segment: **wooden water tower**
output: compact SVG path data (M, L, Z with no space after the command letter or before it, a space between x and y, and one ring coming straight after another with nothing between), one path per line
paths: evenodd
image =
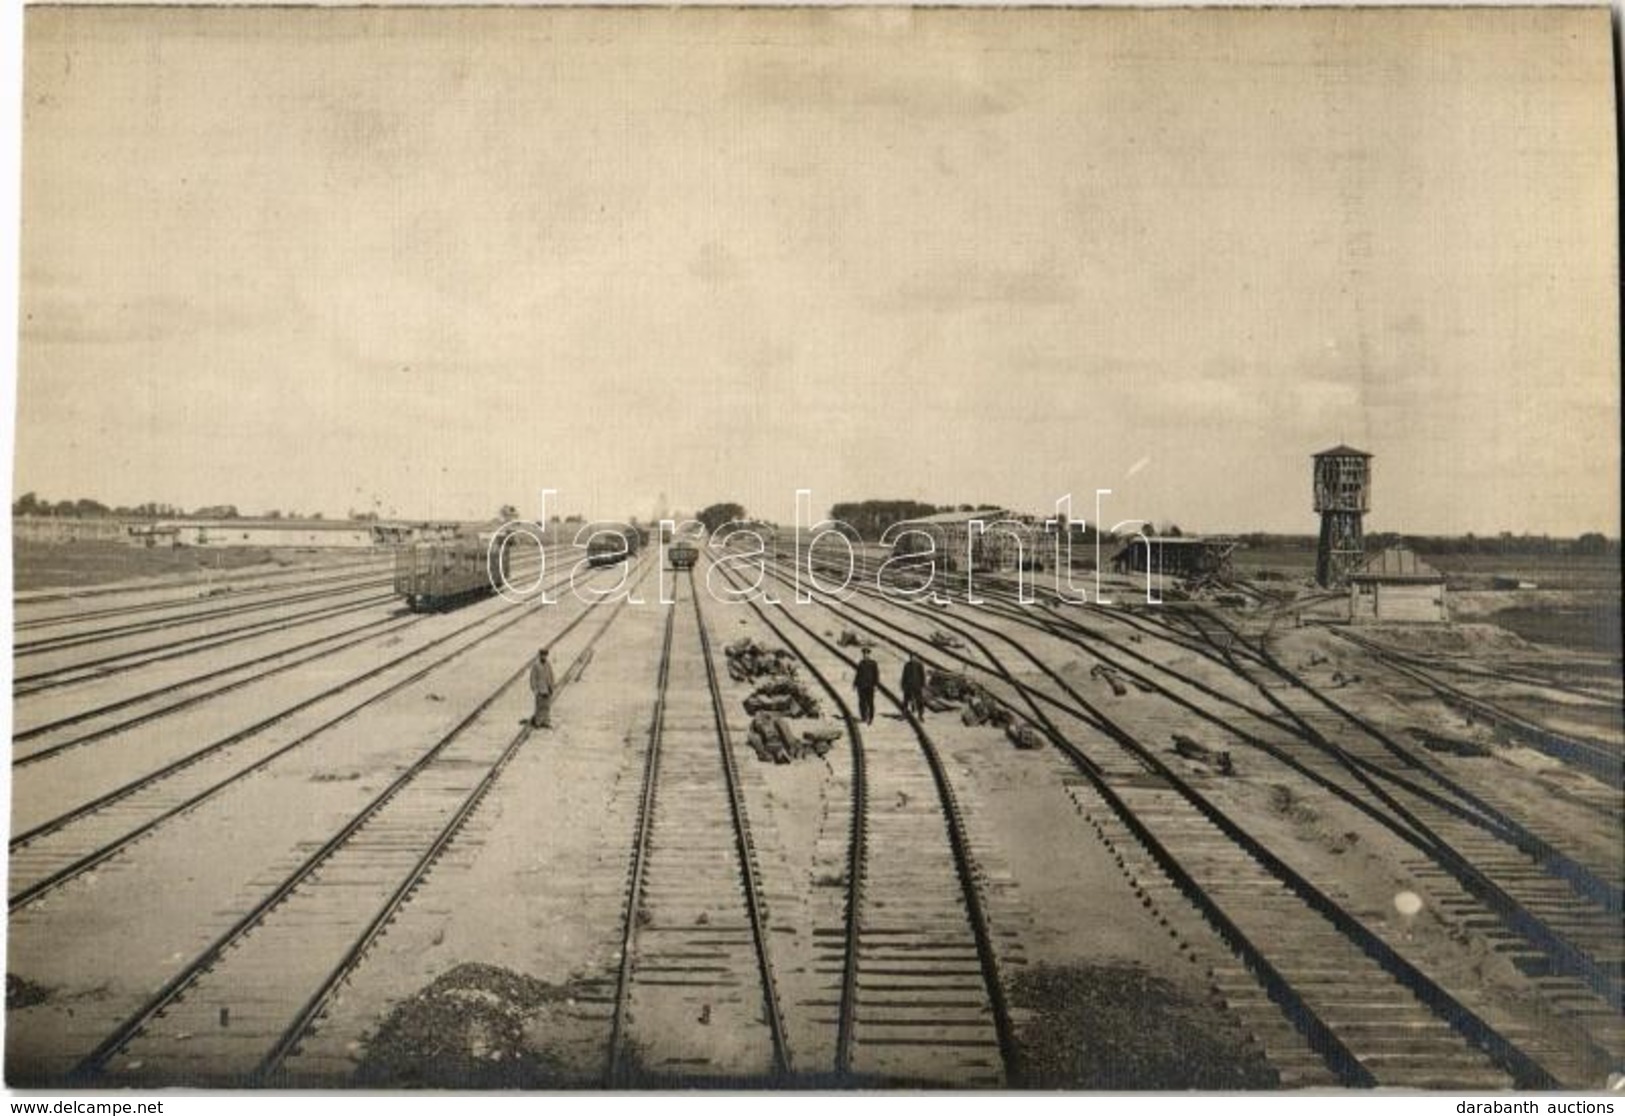
M1314 454L1314 510L1320 514L1321 522L1315 579L1324 588L1346 585L1349 574L1364 561L1363 516L1369 509L1371 454L1343 445Z

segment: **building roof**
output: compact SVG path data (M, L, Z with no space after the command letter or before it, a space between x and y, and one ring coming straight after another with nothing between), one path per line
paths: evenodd
M922 517L914 517L900 522L910 525L945 525L962 524L974 519L985 521L1014 518L1011 514L1001 509L993 508L986 508L973 511L956 511L944 512Z
M1200 555L1205 551L1209 561L1226 561L1237 546L1236 540L1220 537L1183 536L1167 537L1149 537L1136 535L1129 538L1112 557L1113 562L1131 561L1136 552L1143 549L1158 556L1160 564L1162 554L1171 550L1172 554ZM1146 541L1155 545L1155 551L1144 545Z
M1366 458L1370 458L1374 455L1367 452L1353 448L1345 444L1340 444L1329 449L1311 455L1315 458L1331 456L1350 456Z
M1350 575L1352 579L1370 581L1444 581L1443 575L1422 560L1406 546L1396 545L1388 548L1370 558Z
M1160 546L1184 546L1235 547L1234 540L1226 538L1195 536L1151 536L1149 541ZM1135 535L1128 538L1126 542L1128 546L1138 545L1144 536Z
M261 530L310 531L368 531L375 525L374 521L265 519L236 518L232 519L203 519L165 520L161 526L182 529Z

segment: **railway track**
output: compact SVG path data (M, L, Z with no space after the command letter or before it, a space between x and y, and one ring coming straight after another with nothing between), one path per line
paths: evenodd
M219 607L149 618L129 623L96 628L83 632L68 633L16 641L13 654L18 658L79 648L190 625L206 624L223 619L311 602L350 597L365 591L374 591L366 600L386 600L392 597L390 577L370 579L341 587L291 593L268 600L249 602L236 602ZM219 634L244 630L252 624L226 629Z
M918 651L929 664L976 672L1001 704L1031 722L1073 769L1062 788L1081 818L1079 834L1108 848L1158 921L1188 926L1225 944L1210 970L1214 985L1264 1045L1284 1084L1493 1089L1578 1085L1561 1040L1437 980L1391 932L1392 914L1381 904L1360 904L1313 880L1229 810L1211 785L1167 762L1149 740L991 623L885 599L886 613L852 602L818 606L891 647ZM774 921L761 883L709 632L692 571L666 617L613 993L605 1083L619 1086L816 1077L826 1071L789 1047L803 1021L786 1022L770 947ZM852 764L846 926L822 935L824 995L788 1005L833 1031L837 1081L877 1085L1018 1085L1021 1055L963 808L925 726L906 714L857 725L833 680L856 663L787 604L773 612L752 601L756 616L797 658L846 720ZM522 667L334 834L305 858L77 1065L78 1083L221 1082L284 1085L295 1079L288 1066L332 999L453 842L526 738L490 712L522 676ZM1411 870L1451 897L1457 917L1535 918L1604 973L1607 937L1532 877L1515 889L1517 833L1539 840L1464 787L1461 794L1417 771L1367 732L1317 690L1258 680L1273 668L1268 650L1200 619L1164 634L1148 621L1136 631L1173 642L1254 686L1256 699L1163 677L1143 649L1078 622L993 601L976 615L1014 620L1096 657L1188 718L1207 702L1206 718L1417 846ZM135 783L13 840L13 879L23 863L25 892L12 894L14 911L117 854L150 832L489 637L484 635L227 776L173 781L202 763L240 764L242 737L215 742L150 783ZM1549 942L1517 959L1583 1012L1597 988L1553 972ZM104 825L119 834L51 867L40 842ZM613 614L572 660L564 682L576 678ZM962 648L938 647L917 622L957 633ZM1466 889L1463 872L1495 880L1493 893Z
M770 956L766 908L704 617L691 572L678 591L689 599L668 607L633 844L605 1078L609 1086L713 1083L789 1075L792 1064Z
M1188 630L1187 638L1206 642L1207 655L1253 685L1280 714L1268 723L1286 728L1313 750L1287 749L1241 727L1235 716L1221 717L1178 695L1172 687L1111 659L1112 652L1149 662L1130 646L1091 630L1086 643L1062 633L1060 637L1120 670L1142 688L1175 702L1221 731L1260 750L1362 812L1416 848L1406 867L1417 879L1426 879L1439 904L1459 926L1471 927L1522 968L1555 1015L1580 1020L1587 1034L1572 1041L1594 1061L1621 1056L1618 997L1620 953L1625 948L1619 928L1617 868L1594 871L1568 856L1479 794L1315 691L1205 611L1169 609ZM1057 635L1053 622L1033 618L1033 610L1004 607L997 612ZM1274 685L1259 685L1248 664L1262 664L1279 673ZM1305 714L1291 703L1307 695L1328 706ZM1573 1065L1559 1050L1548 1049L1547 1060ZM1155 628L1143 621L1134 627L1150 633ZM1203 693L1221 701L1229 699L1209 689ZM1072 622L1066 626L1081 635L1084 627ZM1215 634L1203 617L1224 629Z
M1387 646L1343 628L1328 628L1334 634L1385 658L1430 671L1443 670L1460 677L1511 684L1559 692L1604 706L1617 707L1621 695L1617 682L1611 690L1573 684L1558 677L1499 667L1490 667L1462 661L1447 655L1419 656Z
M394 634L419 622L423 617L386 616L357 626L173 682L13 731L13 766L25 766L51 754L123 732L260 681L318 661L372 639ZM177 700L83 732L71 739L40 740L89 721L106 719L131 708L173 697ZM202 684L235 675L241 675L212 688L187 693ZM241 673L255 667L265 667L257 672Z
M1492 724L1514 738L1589 773L1610 786L1618 788L1625 773L1625 748L1556 731L1510 712L1439 677L1413 657L1399 654L1369 640L1339 629L1329 629L1338 637L1359 647L1389 670L1421 686L1449 705L1477 719ZM1519 676L1479 670L1474 675L1526 685L1544 686L1548 683L1528 681ZM1597 700L1599 694L1563 686L1561 691Z
M13 734L13 768L27 766L61 753L182 712L220 696L297 669L315 664L373 639L388 637L423 622L424 614L405 616L392 612L354 626L222 666L17 729ZM175 699L117 720L108 720L121 712L168 699ZM62 739L65 730L97 720L106 722ZM224 679L212 688L196 690L201 684ZM562 580L547 587L549 592L563 584Z
M1620 942L1617 921L1620 899L1616 870L1590 868L1562 852L1492 800L1493 791L1471 789L1307 685L1226 627L1218 636L1198 618L1211 615L1189 609L1170 611L1205 644L1204 655L1254 687L1275 709L1268 714L1188 678L1155 678L1152 671L1168 671L1128 644L1073 621L1059 622L1006 603L987 610L1042 630L1094 656L1143 689L1169 699L1235 739L1262 750L1416 846L1434 864L1416 863L1423 875L1447 879L1464 892L1448 900L1458 917L1480 923L1487 914L1507 928L1493 939L1533 976L1557 975L1552 991L1572 1007L1576 999L1572 979L1582 981L1608 1004L1617 1003ZM1175 691L1179 686L1259 721L1259 729L1250 733L1236 716L1221 717ZM1287 730L1315 751L1287 751L1257 734L1272 728ZM1309 694L1327 707L1306 713L1289 704L1293 693ZM1254 665L1276 672L1278 685L1262 685L1250 672ZM1142 620L1130 626L1155 635L1155 626ZM1197 650L1186 638L1177 646Z
M1279 675L1293 686L1301 681L1264 649L1273 630L1273 622L1257 640L1247 640L1229 624L1217 623L1201 628L1187 618L1215 615L1201 606L1170 606L1161 611L1168 619L1158 621L1125 609L1112 611L1110 621L1202 657L1221 669L1247 679L1250 687L1256 686L1246 669L1255 669ZM1036 618L1030 609L1018 610L1007 592L996 592L996 601L989 610L1075 642L1074 637L1090 642L1095 649L1103 643L1119 654L1166 673L1166 667L1125 644L1122 639L1108 637L1097 627L1086 625L1073 616L1057 612ZM1550 738L1555 749L1579 745L1605 781L1617 786L1622 752L1616 749L1555 734ZM1434 665L1383 648L1345 630L1328 628L1331 633L1384 658L1397 657L1400 664L1424 668ZM1521 685L1548 686L1546 681L1490 670L1469 670L1461 665L1441 661L1437 666L1469 672L1472 676L1507 680ZM1261 711L1253 707L1245 710L1252 716L1294 732L1301 732L1302 724L1281 711ZM1548 731L1544 727L1514 718L1507 724L1515 733L1521 730L1533 737ZM1618 701L1593 691L1557 686L1568 693L1616 706ZM1475 697L1435 678L1428 681L1446 688L1453 695L1471 702ZM1491 720L1503 712L1487 706L1482 719ZM1091 615L1104 619L1103 610L1093 609ZM1223 699L1241 709L1233 696ZM1473 792L1462 791L1464 798L1471 798ZM1407 766L1418 766L1407 757Z
M73 655L57 664L14 677L14 697L17 701L63 687L99 682L140 669L315 624L329 620L392 605L398 600L393 593L384 593L357 602L319 608L228 629L188 636L170 642L138 647L88 660ZM526 564L515 563L515 573L522 572Z
M1219 689L1189 671L1175 671L1126 640L1106 634L1104 628L1039 616L1015 606L994 604L984 611L1026 625L1092 656L1118 676L1178 704L1239 741L1261 749L1360 808L1369 805L1350 795L1384 800L1393 792L1449 813L1456 822L1483 830L1573 882L1578 890L1612 911L1619 905L1616 867L1593 869L1531 828L1537 819L1518 820L1512 808L1494 803L1493 789L1472 785L1440 769L1421 749L1401 743L1365 722L1355 723L1382 746L1340 749L1280 698L1287 688L1304 688L1297 676L1248 647L1233 631L1204 642L1199 652L1230 682L1238 681L1267 704L1265 709ZM1388 813L1371 815L1385 824L1416 829L1407 809L1383 802ZM1286 732L1314 750L1288 752L1259 733ZM1158 637L1157 626L1125 616L1112 617L1125 622L1132 631ZM1188 610L1179 614L1193 631L1205 614ZM1198 635L1169 641L1182 650L1198 650L1187 639L1203 639ZM1276 675L1274 683L1261 684L1253 671L1264 670ZM1218 704L1223 717L1200 703Z
M80 802L67 811L31 825L12 836L9 845L10 910L14 912L94 870L158 829L262 770L276 760L321 739L328 732L499 636L546 606L538 602L524 608L490 613L304 698L248 726L192 749L126 782ZM359 697L331 711L321 710L323 704L359 688ZM314 725L294 718L310 710L323 717ZM438 647L446 650L426 662L413 662ZM549 588L559 588L568 579L561 579Z
M1553 874L1569 880L1576 890L1615 911L1622 908L1621 886L1608 878L1617 874L1618 863L1594 873L1528 827L1535 819L1517 820L1515 808L1501 801L1490 782L1468 782L1441 769L1422 748L1407 744L1286 666L1266 649L1260 648L1237 660L1237 670L1273 705L1294 722L1305 739L1325 745L1329 734L1339 734L1351 744L1347 752L1374 770L1405 770L1436 784L1456 800L1489 821L1513 843L1548 865ZM1221 617L1205 612L1191 612L1179 621L1217 646L1237 646L1241 636Z
M1463 815L1425 797L1410 797L1402 807L1448 851L1434 859L1526 945L1521 948L1504 934L1492 935L1518 966L1548 987L1550 993L1601 1024L1625 1011L1620 978L1625 964L1625 936L1619 920L1622 903L1619 885L1571 860L1511 818L1509 811L1480 792L1472 792L1419 758L1381 729L1264 654L1278 686L1259 690L1302 725L1306 736L1339 755L1360 757L1373 767L1404 760L1480 812L1489 824L1468 824ZM1199 628L1209 624L1230 631L1220 619L1207 615L1187 620ZM1601 1005L1585 1004L1584 989L1601 1000Z
M275 587L276 583L284 580L305 582L311 572L353 571L373 567L384 569L391 567L392 558L371 556L356 561L288 566L281 566L277 569L235 574L220 574L201 567L192 573L196 580L183 582L172 575L108 585L85 586L68 589L27 590L14 594L14 607L19 610L63 603L73 604L86 599L137 594L180 594L170 604L194 599L199 586L221 587L239 591L266 586ZM243 590L234 589L239 585L245 586Z
M493 712L528 673L528 658L447 732L263 895L80 1059L70 1077L79 1084L203 1083L287 1084L282 1066L321 1018L329 1002L428 875L531 734L528 724L515 732L511 719ZM618 604L577 651L558 683L561 697L591 656L594 645L621 612ZM556 647L593 613L585 608L548 643Z
M1236 950L1246 969L1260 977L1253 990L1287 1006L1303 1037L1345 1084L1454 1085L1547 1084L1557 1080L1527 1049L1558 1060L1563 1052L1480 1004L1469 1006L1414 965L1367 924L1382 925L1386 911L1348 908L1286 863L1148 747L1072 688L1068 681L1030 655L1020 678L966 625L961 634L982 655L979 663L964 655L960 666L978 666L1010 707L1023 711L1073 763L1117 822L1132 835L1170 883ZM893 645L933 649L925 634L911 632L908 644L849 602L837 607L824 602L835 614ZM964 625L935 611L888 603L939 624ZM1089 731L1064 730L1051 715L1063 713Z
M20 701L44 692L105 679L159 663L164 663L329 620L390 606L393 594L380 594L357 602L324 606L285 617L267 619L223 631L189 635L177 640L141 646L88 659L71 654L60 662L14 676L13 700Z
M197 594L194 587L194 596L168 600L147 601L114 607L67 611L50 615L16 620L13 629L20 632L71 624L93 624L111 619L196 605L201 606L197 613L181 613L205 618L225 603L242 603L245 598L288 590L288 585L261 585L238 588L215 584L208 587L217 593L213 597ZM388 572L388 563L377 563L364 573L343 573L297 580L297 588L302 592L313 586L331 586L335 584L356 588L379 584L378 572ZM221 597L230 597L230 602L222 602Z
M828 997L808 1005L819 1010L818 1021L836 1028L836 1078L879 1085L942 1084L989 1088L1020 1082L1019 1054L1004 981L964 817L934 741L888 687L879 694L897 714L860 727L831 678L856 662L800 619L789 605L778 608L783 625L752 599L751 606L761 621L809 672L847 725L852 757L847 923L839 938L831 934L822 969L830 979Z

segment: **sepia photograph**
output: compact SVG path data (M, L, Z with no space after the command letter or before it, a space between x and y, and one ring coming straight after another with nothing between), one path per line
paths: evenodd
M1625 696L1622 688L1618 34L1608 6L1227 8L38 5L22 8L10 532L5 1087L26 1092L221 1093L943 1091L1455 1096L1619 1093L1625 1082Z

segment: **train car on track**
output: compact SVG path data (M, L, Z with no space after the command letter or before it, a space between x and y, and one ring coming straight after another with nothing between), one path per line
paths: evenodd
M507 547L491 547L491 536L464 536L450 541L411 544L397 548L394 575L394 589L412 611L432 611L456 606L492 594L510 570Z
M668 548L668 563L671 569L678 570L686 570L691 569L695 566L698 556L698 548L691 540L680 538Z
M629 560L637 554L642 542L641 534L637 528L606 528L595 534L588 545L588 564L595 567L611 565Z

